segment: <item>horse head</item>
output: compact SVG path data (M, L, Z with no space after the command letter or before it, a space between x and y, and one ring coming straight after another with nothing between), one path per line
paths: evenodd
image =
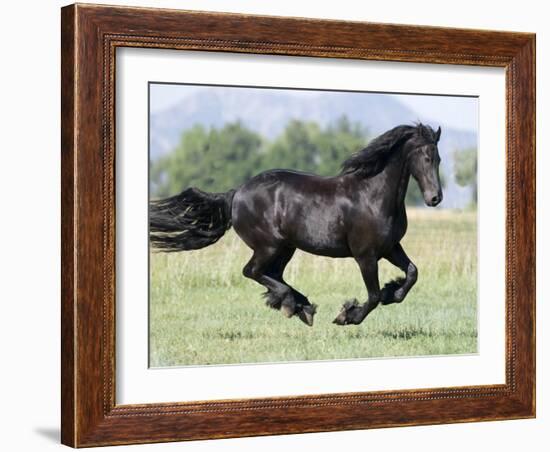
M437 206L443 199L441 183L439 173L440 158L437 145L440 138L441 130L440 126L436 132L431 127L421 124L417 124L416 131L408 140L406 144L410 172L418 184L422 193L426 205L433 207Z
M397 126L372 140L367 147L355 153L343 162L341 175L354 173L364 177L372 177L383 171L394 155L398 158L407 160L409 171L419 185L426 204L433 207L439 204L443 198L439 172L440 159L437 146L441 132L441 127L436 132L430 127L420 123L415 126L403 125Z

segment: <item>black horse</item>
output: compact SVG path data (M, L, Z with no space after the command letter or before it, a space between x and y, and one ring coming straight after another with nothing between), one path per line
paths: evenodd
M442 192L439 175L440 159L437 146L442 130L419 124L414 126L400 125L384 133L370 142L367 147L351 156L343 163L341 173L333 178L289 170L269 170L254 177L236 189L223 193L207 193L195 188L188 188L178 195L150 203L150 238L153 246L163 251L175 251L199 249L215 243L232 225L239 236L253 251L253 256L243 269L243 274L266 287L267 304L288 317L296 315L308 325L312 325L316 307L302 294L287 284L283 278L284 270L297 248L313 254L338 258L353 257L358 264L368 292L368 300L362 305L355 300L346 302L334 322L339 325L359 324L380 304L401 303L417 279L417 270L400 244L408 226L404 201L411 174L417 180L426 204L433 207L442 201ZM405 272L405 277L391 282L379 289L378 262L382 257Z

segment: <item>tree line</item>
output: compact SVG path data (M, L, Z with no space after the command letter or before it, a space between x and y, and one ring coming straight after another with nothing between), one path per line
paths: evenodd
M220 128L208 128L198 125L183 132L179 143L173 151L150 163L150 183L152 198L161 198L177 194L187 187L192 186L211 192L223 192L236 187L255 175L265 170L277 168L300 170L330 177L339 173L341 163L355 152L365 147L371 138L367 129L344 116L322 128L318 123L296 120L290 121L280 135L273 140L269 140L238 122L229 123ZM406 201L410 205L419 205L424 202L416 183L410 183Z

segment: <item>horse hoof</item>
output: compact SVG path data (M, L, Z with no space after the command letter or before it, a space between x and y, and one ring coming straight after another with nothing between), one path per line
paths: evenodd
M338 325L343 326L348 324L346 318L339 314L332 322L334 324Z
M355 298L354 300L346 301L337 317L334 319L332 323L338 325L348 325L354 323L353 320L354 315L352 314L355 310L359 308L359 303Z
M298 312L298 316L300 320L310 327L313 326L314 316L316 312L316 305L308 305L304 307Z

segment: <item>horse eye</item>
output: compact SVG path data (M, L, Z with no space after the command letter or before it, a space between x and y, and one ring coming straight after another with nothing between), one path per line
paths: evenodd
M427 156L425 156L424 159L426 163L429 163L431 159Z

